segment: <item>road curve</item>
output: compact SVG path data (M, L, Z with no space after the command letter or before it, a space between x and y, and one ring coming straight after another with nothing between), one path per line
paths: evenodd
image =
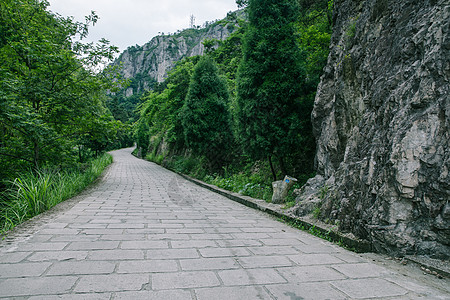
M132 157L130 148L112 152L114 162L98 185L67 203L72 203L64 209L57 208L34 225L31 230L0 244L0 298L37 299L276 299L450 299L450 281L425 274L415 267L404 266L380 256L371 254L356 254L279 222L261 212L249 208L202 188L155 164Z

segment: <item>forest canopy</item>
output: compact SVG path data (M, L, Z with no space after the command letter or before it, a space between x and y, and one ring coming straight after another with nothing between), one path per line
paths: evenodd
M205 40L203 44L205 51L203 58L195 57L185 59L176 65L163 83L143 96L139 108L140 116L135 126L135 138L138 143L138 154L183 172L187 172L202 178L208 174L223 175L250 172L249 178L257 169L266 184L287 174L306 179L314 173L315 140L312 132L311 113L317 86L328 56L331 28L333 1L261 0L236 1L245 10L244 14L229 13L227 19L220 22L232 22L237 29L225 40ZM205 61L213 61L217 68L215 75L206 80L199 77L198 70L204 68ZM220 77L225 79L229 97L210 94L206 86L213 86L217 92L223 88ZM220 103L226 103L226 109L221 109L221 113L214 112L211 105L220 99ZM216 128L227 137L219 140L228 142L218 147ZM220 166L211 163L213 157L221 156ZM215 114L216 118L207 117L209 113Z

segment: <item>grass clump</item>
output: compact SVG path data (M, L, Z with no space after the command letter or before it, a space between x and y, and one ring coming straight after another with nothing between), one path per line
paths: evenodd
M112 158L110 154L105 154L89 162L83 171L80 170L68 172L57 172L43 171L23 173L11 183L9 188L0 194L0 235L5 233L19 224L51 208L61 202L79 193L97 178L108 165L112 163Z
M239 174L234 174L226 178L218 175L213 176L209 175L205 176L203 179L206 183L212 184L224 189L242 194L243 195L248 196L259 199L262 199L268 202L271 200L272 194L272 189L271 185L267 183L257 174L253 174L237 173Z

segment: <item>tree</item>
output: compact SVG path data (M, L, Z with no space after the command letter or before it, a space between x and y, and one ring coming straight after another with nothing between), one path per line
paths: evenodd
M112 88L112 80L105 74L98 73L99 66L112 59L118 48L109 45L109 41L103 40L96 44L84 44L80 41L87 36L89 25L95 23L98 17L93 13L86 18L86 23L75 22L70 18L61 17L46 10L49 5L47 1L31 0L5 0L0 2L0 27L1 31L0 46L0 164L11 166L9 170L2 170L7 177L9 172L18 166L39 168L43 166L63 164L72 153L78 137L82 135L87 121L95 121L90 116L100 116L105 113L103 102L105 91Z
M228 100L229 96L225 80L219 76L217 67L213 60L208 56L203 56L195 67L193 73L186 98L181 113L181 119L187 146L197 155L204 155L208 160L212 168L218 168L221 164L225 160L233 140L231 129L231 118L228 109Z
M305 72L302 63L303 59L295 38L294 23L298 17L299 9L297 0L250 0L247 7L249 18L249 23L244 42L243 51L243 58L238 71L237 86L237 106L238 131L244 151L254 160L268 159L271 167L274 180L276 180L276 175L271 158L276 157L283 173L287 173L285 159L295 152L301 137L303 124L311 117L302 110L301 99L302 87L305 80Z

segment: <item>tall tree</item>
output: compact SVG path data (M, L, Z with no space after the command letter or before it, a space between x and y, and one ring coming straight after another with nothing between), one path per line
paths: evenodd
M61 164L67 159L67 154L73 151L77 138L88 130L87 122L98 122L100 116L107 114L103 104L103 98L105 90L112 87L111 82L104 74L98 74L98 67L113 56L118 48L110 46L108 41L104 40L97 44L85 44L80 41L87 36L89 25L97 22L97 17L94 13L86 18L86 23L75 22L70 18L65 18L47 11L48 2L37 0L5 0L0 2L0 28L1 32L0 47L0 164L10 166L9 171L21 166L38 168L47 164ZM4 169L2 171L4 176L8 171ZM112 119L104 118L105 122Z
M285 160L291 153L297 151L296 147L301 139L302 129L305 120L311 118L302 108L300 96L305 78L305 71L302 63L303 59L295 37L294 23L298 17L299 9L298 0L248 0L248 6L249 24L244 41L243 50L243 58L238 71L237 96L237 106L238 132L245 152L254 159L269 159L274 179L276 175L272 162L274 157L278 160L282 173L287 173Z
M233 140L231 129L231 118L228 109L228 101L229 95L225 79L219 76L217 67L214 61L208 56L203 56L195 67L193 73L181 115L182 124L187 145L196 155L204 155L208 160L211 167L216 168L225 160Z

